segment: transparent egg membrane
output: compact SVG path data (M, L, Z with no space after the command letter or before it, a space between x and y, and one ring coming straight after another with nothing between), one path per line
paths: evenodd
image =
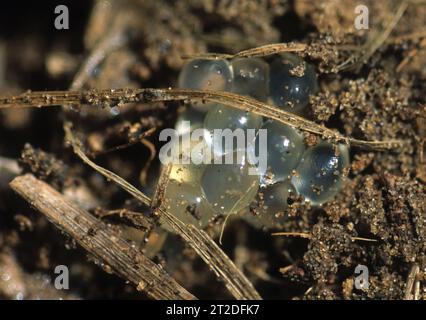
M165 192L164 208L173 214L179 219L186 224L190 223L203 229L216 214L211 205L203 195L201 187L201 178L205 168L205 165L183 164L174 164L171 170L168 183ZM165 228L170 231L174 231L166 224Z
M282 124L272 120L266 120L261 128L267 130L267 160L268 165L265 172L260 175L261 184L265 186L281 181L290 179L292 172L296 167L299 162L305 147L302 134L293 128ZM257 150L259 150L260 143L258 140L255 145Z
M298 193L315 205L323 203L335 196L342 186L345 176L345 172L349 165L349 154L347 146L343 144L335 145L325 142L320 143L306 150L303 155L296 169L296 174L292 176L291 181Z
M258 115L245 111L217 104L211 108L211 109L206 115L204 120L205 138L206 142L212 149L215 156L221 156L230 152L236 151L239 147L237 138L234 139L231 147L227 148L224 139L220 138L221 144L219 144L219 138L214 139L215 129L228 129L232 131L239 129L245 130L241 136L242 136L245 142L244 145L247 145L247 135L245 134L247 129L259 129L262 124L262 117ZM226 130L222 132L226 135ZM253 142L255 138L255 135L253 135Z
M309 102L309 97L317 91L317 78L314 68L298 57L290 54L286 54L278 58L274 59L270 66L271 70L269 80L269 92L271 101L283 110L299 114L303 114Z
M256 58L239 58L231 61L231 66L233 70L234 79L233 80L232 92L252 97L260 101L267 101L268 89L269 67L267 63L260 59Z
M290 181L285 181L283 182L278 182L269 186L260 188L257 194L255 202L255 206L252 206L252 210L245 217L246 220L253 225L259 228L280 228L287 220L287 215L286 210L292 197L296 196L296 192Z
M221 159L223 164L174 164L166 191L166 208L182 221L203 228L218 214L225 215L244 212L243 218L257 227L275 228L284 223L290 196L301 196L314 205L319 205L333 198L343 185L345 169L349 164L348 146L342 144L336 145L323 141L312 147L305 147L302 134L293 128L255 114L214 103L189 106L178 118L176 125L179 134L189 133L183 131L182 121L191 121L190 132L197 128L204 128L204 143L212 148L214 160ZM233 59L229 62L224 60L207 60L197 59L188 62L179 75L179 84L180 88L204 89L233 92L273 104L287 111L300 114L305 112L309 102L309 96L317 91L317 80L314 68L295 55L284 54L268 63L260 59L248 58ZM258 170L258 174L250 174L249 169L256 168L244 157L240 157L234 140L231 150L234 160L232 164L225 164L225 149L218 149L211 143L214 129L257 129L267 129L267 171ZM259 156L261 141L255 137L254 148L249 150Z
M250 174L249 169L251 168L255 169L254 166L250 165L245 156L238 158L238 152L233 153L233 164L227 164L224 156L222 156L222 164L211 163L206 166L201 179L201 186L204 196L218 213L226 215L239 212L250 204L256 195L259 187L259 179L257 174Z
M189 133L195 129L200 128L203 126L203 125L205 114L202 112L193 108L188 108L181 113L180 113L176 121L175 128L176 129L178 134L181 135ZM189 121L190 125L190 127L185 126L184 123L185 121Z
M196 59L188 62L184 67L179 75L178 84L179 88L221 91L232 91L233 73L230 63L225 60L208 60ZM193 106L197 110L205 112L211 107L211 103L194 103Z

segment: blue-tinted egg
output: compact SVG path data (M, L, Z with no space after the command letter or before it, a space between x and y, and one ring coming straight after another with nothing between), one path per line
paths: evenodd
M294 188L288 180L284 182L279 182L264 188L260 188L257 197L257 207L255 207L254 213L246 214L243 218L256 227L280 228L287 219L288 216L286 212L289 204L289 199L291 196L296 194Z
M343 144L335 145L325 142L320 143L307 149L302 156L299 164L296 169L296 174L292 177L291 181L297 192L314 205L323 203L334 197L341 188L343 184L345 170L349 165L349 155L347 146Z
M260 59L254 58L238 58L231 61L234 76L232 92L251 97L261 101L265 101L268 93L268 83L269 67L267 63Z
M291 127L272 120L267 120L261 128L267 130L267 167L265 172L261 176L261 185L267 185L272 184L278 181L282 181L290 178L292 171L296 168L305 149L303 137L297 130ZM257 150L261 150L262 146L257 140L256 147Z
M270 66L270 71L269 92L272 102L284 110L296 113L302 113L308 104L309 102L309 96L315 93L317 89L317 78L314 68L295 55L286 54L274 59Z

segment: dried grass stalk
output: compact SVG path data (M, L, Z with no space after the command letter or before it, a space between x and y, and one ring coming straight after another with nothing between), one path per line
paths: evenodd
M205 59L212 60L221 59L244 58L263 57L284 52L296 52L305 51L308 47L308 45L301 43L289 42L291 43L282 43L270 44L246 50L233 54L210 53L191 55L183 56L182 59Z
M162 267L145 257L141 252L104 223L89 213L63 197L60 193L44 182L36 179L32 174L16 177L9 185L29 203L48 218L52 223L75 239L80 245L94 256L105 269L111 270L125 279L131 282L152 299L179 299L192 300L196 298L173 279Z
M149 103L163 101L180 101L199 100L220 103L227 106L241 110L252 112L304 131L319 135L324 139L334 142L340 142L349 144L358 147L371 150L390 150L399 148L404 146L406 142L401 140L369 141L346 137L337 131L326 127L268 104L246 97L234 93L205 90L175 89L157 89L148 88L144 89L128 89L73 91L35 92L28 92L17 96L5 97L0 97L0 109L4 108L23 107L69 105L79 106L88 105L111 107L119 104L135 102Z
M261 297L252 284L220 248L209 236L205 231L198 229L192 225L187 225L168 212L161 207L161 203L157 203L158 207L154 210L162 223L167 223L194 250L206 263L225 284L230 293L237 299L242 299L259 300ZM138 200L147 206L151 206L153 202L151 199L135 187L119 176L112 172L96 164L88 158L82 150L80 141L73 134L70 123L65 123L64 127L66 135L66 139L72 146L75 152L84 162L103 175L108 179L113 181ZM166 166L160 179L163 183L167 183L167 179L163 176L169 174ZM161 189L165 186L160 185L157 189ZM159 197L155 202L159 201Z

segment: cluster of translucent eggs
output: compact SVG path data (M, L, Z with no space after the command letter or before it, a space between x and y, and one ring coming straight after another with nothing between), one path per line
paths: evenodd
M349 164L348 147L342 144L335 145L322 141L311 147L305 146L302 134L293 128L269 119L264 119L259 115L218 104L201 102L193 104L178 116L176 127L179 134L184 134L183 121L190 121L190 129L203 128L207 133L206 137L216 129L267 129L267 171L257 175L248 174L252 166L245 156L231 164L174 164L166 191L166 208L184 222L204 227L212 217L219 214L226 215L246 210L255 203L258 209L258 216L247 219L260 226L275 227L282 219L291 195L299 195L314 205L319 205L334 197L342 186L345 169ZM309 96L315 93L317 89L316 74L313 67L295 55L286 54L277 56L270 61L256 58L242 58L229 60L210 60L198 59L189 61L180 73L178 83L180 88L195 89L235 92L303 116L309 103ZM214 157L224 157L226 152L222 149L214 151ZM259 141L255 141L254 145L259 147Z

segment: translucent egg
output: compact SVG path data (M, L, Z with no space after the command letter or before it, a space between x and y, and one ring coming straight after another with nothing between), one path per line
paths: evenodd
M169 182L165 192L165 199L163 204L164 208L184 223L188 224L192 224L200 228L204 228L213 217L214 217L215 213L212 207L203 195L201 188L200 181L205 166L191 164L187 165L175 164L172 168L169 178ZM164 225L166 230L173 231L168 225Z
M244 215L244 219L256 227L280 228L287 218L286 213L290 196L296 194L294 188L289 181L285 182L279 182L264 188L260 189L257 197L258 206L256 211L256 215L250 214Z
M169 179L170 181L174 180L178 183L196 184L200 184L202 174L205 167L204 165L182 164L173 164L170 172Z
M206 115L204 122L204 128L208 130L230 128L228 129L234 130L238 128L244 129L257 129L261 126L262 122L262 117L258 115L249 112L218 104L216 104Z
M302 113L309 102L309 95L314 94L317 89L317 80L314 68L295 55L286 54L274 60L270 66L270 75L269 88L270 96L274 104L275 104L284 110L296 113Z
M180 88L193 89L198 89L220 91L231 91L232 87L233 75L231 67L229 62L225 60L212 60L196 59L188 62L183 68L179 76L178 85ZM201 111L207 111L210 107L210 103L194 103L193 106Z
M341 188L343 184L343 180L345 172L345 168L349 166L349 154L347 146L343 144L336 146L327 142L320 142L320 143L306 150L302 156L299 164L296 169L296 173L291 180L293 185L298 193L313 204L320 204L325 202L334 197Z
M205 115L204 113L197 110L191 107L189 107L181 113L179 115L176 121L175 128L177 131L178 135L182 135L188 133L189 133L195 129L203 127L203 123ZM189 126L188 126L183 122L185 121L189 121Z
M231 65L233 69L234 78L232 92L252 97L260 101L265 101L267 96L268 88L268 81L269 67L267 63L260 59L254 58L239 58L231 61Z
M250 174L250 168L254 169L243 156L238 162L236 153L234 153L234 164L226 164L222 158L223 164L212 163L206 166L201 179L201 187L204 195L216 212L223 214L237 213L243 209L248 207L256 195L259 185L259 180L256 174Z
M296 168L305 149L303 137L298 131L291 127L272 120L267 120L261 128L267 130L267 166L266 171L261 176L261 185L267 185L272 184L278 181L282 181L290 178L292 171ZM261 147L258 142L255 147L257 148Z
M197 152L202 149L196 148L201 142L190 140L187 145L180 139L174 142L179 149L179 156L172 165L167 186L165 192L163 207L176 217L186 224L192 224L200 228L206 227L209 221L215 216L215 212L203 195L201 188L201 178L206 165L199 160L204 156ZM169 231L174 232L169 225L162 226ZM194 159L196 159L202 164L194 164ZM181 161L188 161L186 164ZM205 143L200 144L205 145Z
M184 183L178 183L175 181L170 181L167 187L167 190L165 194L165 199L164 208L184 223L191 224L200 228L206 227L211 219L214 217L215 213L213 209L202 194L200 186ZM171 231L171 227L165 226L165 228Z
M183 118L182 120L177 122L175 126L175 130L170 135L172 136L171 141L168 134L162 137L160 136L163 140L168 142L162 146L159 152L159 159L164 165L172 161L173 163L188 164L192 163L196 165L204 163L209 163L211 158L211 147L206 143L204 130L202 127L202 122L190 121L188 118Z
M225 149L225 143L222 144L222 147L219 147L213 143L214 129L229 129L232 131L239 129L244 130L245 145L247 145L247 139L249 138L246 129L259 129L262 123L262 117L252 113L218 104L217 104L207 113L204 122L204 129L206 130L206 134L205 138L207 143L213 147L214 155L219 156L239 149L237 145L237 139L234 139L234 143L231 150ZM253 140L254 142L255 135L253 135Z

